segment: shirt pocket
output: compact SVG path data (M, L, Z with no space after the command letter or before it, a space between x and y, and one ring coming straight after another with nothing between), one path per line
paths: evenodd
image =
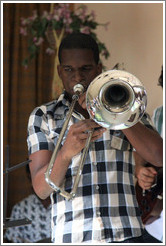
M50 139L54 142L55 146L59 138L60 134L65 122L65 119L63 117L59 117L57 121L56 119L56 126L54 121L54 125L52 122L52 125L50 127L50 133L49 135ZM61 144L63 145L64 142L68 133L71 123L71 120L70 120L66 130L63 137Z
M49 137L54 144L55 145L56 145L60 135L62 128L63 127L56 128L58 127L51 129L50 132ZM67 129L62 139L61 144L62 146L66 138L68 131Z
M124 151L128 151L132 150L132 146L125 136L122 131L110 131L110 132L108 131L104 137L105 143L105 150L111 150Z
M128 151L132 149L132 146L131 145L127 140L119 138L115 136L114 137L113 135L112 140L110 143L110 148L113 149L121 151Z

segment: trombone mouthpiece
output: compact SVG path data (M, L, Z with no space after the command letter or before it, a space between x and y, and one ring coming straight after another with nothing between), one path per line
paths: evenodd
M84 88L82 84L76 84L73 88L74 93L79 92L77 93L82 94L84 92Z

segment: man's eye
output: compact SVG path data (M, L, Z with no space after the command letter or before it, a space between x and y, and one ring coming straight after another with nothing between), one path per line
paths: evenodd
M84 67L83 66L82 71L89 71L93 68L89 67Z
M72 70L72 68L68 67L67 67L63 69L67 72L71 72Z

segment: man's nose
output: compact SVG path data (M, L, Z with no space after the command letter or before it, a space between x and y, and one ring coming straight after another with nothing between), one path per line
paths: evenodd
M84 81L85 78L84 77L83 73L81 71L77 70L74 72L74 78L75 82L79 83L83 81Z

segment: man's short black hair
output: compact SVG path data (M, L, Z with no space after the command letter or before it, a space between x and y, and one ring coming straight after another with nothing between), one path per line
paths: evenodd
M60 45L58 53L59 60L60 64L62 62L61 57L63 48L64 49L89 49L93 51L94 59L97 65L99 62L99 49L97 44L95 40L89 35L81 33L73 33L68 35L62 40L62 41Z

